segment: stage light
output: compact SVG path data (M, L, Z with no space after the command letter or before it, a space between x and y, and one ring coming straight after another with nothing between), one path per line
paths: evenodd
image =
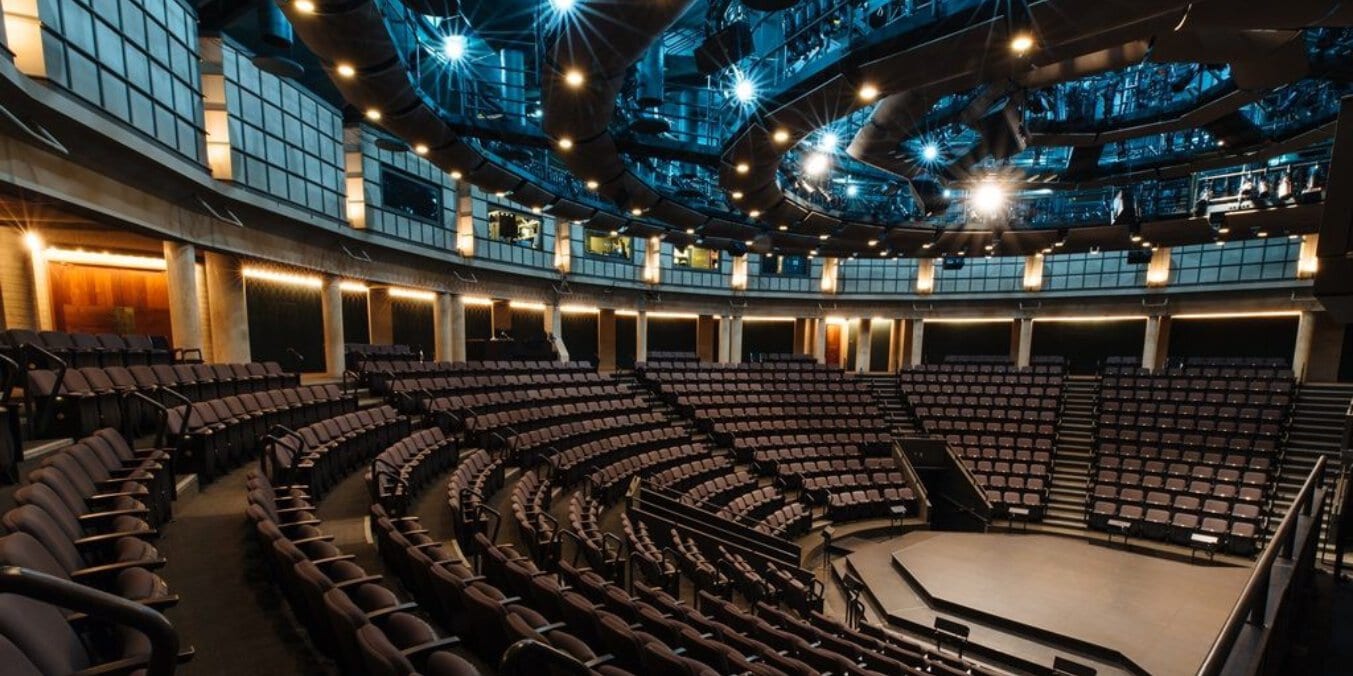
M985 181L973 191L971 198L974 210L981 214L989 216L994 215L1005 205L1007 197L1004 188L992 181Z
M299 12L309 14L314 12L316 8L315 3L311 0L296 0L293 4L295 9Z
M858 91L858 95L860 99L867 102L871 102L878 97L879 91L877 87L871 84L864 84Z
M849 184L846 189L846 195L849 197L855 197L858 195L859 189L856 184Z
M355 76L356 72L355 68L351 65L346 63L341 63L336 66L336 71L339 76L346 78L351 78Z
M818 149L825 152L834 152L840 141L839 135L831 131L827 131L820 136L818 144Z
M565 81L570 87L577 88L581 87L585 82L585 76L581 71L574 69L570 69L565 74Z
M449 60L454 62L459 61L465 56L467 48L466 36L453 33L448 35L444 39L443 49L445 55Z
M576 5L576 0L550 0L550 5L553 10L560 13L567 13L572 11Z
M786 143L790 139L790 135L788 131L783 129L775 131L773 135L773 140L779 143Z
M752 81L741 74L737 74L735 79L733 91L735 97L741 104L751 104L756 98L757 94L755 85Z
M808 156L804 162L803 167L804 173L809 176L819 176L825 173L829 169L830 163L830 157L821 151Z
M935 162L939 157L939 149L937 145L933 143L928 143L922 147L922 159L927 162Z
M375 121L380 121L382 117L381 111L373 108L366 111L365 115L368 120Z
M1033 48L1035 44L1034 38L1027 33L1019 33L1012 37L1010 44L1011 51L1018 55L1023 55Z
M562 150L566 151L572 148L574 144L571 138L566 137L562 137L558 139L558 147Z

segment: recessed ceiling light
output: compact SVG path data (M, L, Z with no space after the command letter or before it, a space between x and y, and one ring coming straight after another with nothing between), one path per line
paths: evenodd
M507 193L504 191L499 191L495 193L495 196L499 198L505 197Z
M372 108L367 110L365 114L366 118L372 121L379 121L382 117L381 112L377 109Z
M643 209L639 207L635 207L630 210L631 215L637 216L642 215Z
M350 78L356 75L356 71L352 65L345 63L341 63L336 66L337 74L345 78Z
M740 191L733 191L731 194L731 198L735 200L743 199L744 194Z
M462 172L454 170L450 172L450 177L455 180L460 180L463 176Z
M599 186L599 182L594 180L590 180L586 182L586 187L590 190L596 190Z
M821 234L820 236L819 234L819 239L824 241L828 239L830 235L826 234Z
M758 210L751 210L748 214L750 218L758 218L762 213Z
M1229 234L1230 231L1228 227L1224 226L1218 229L1218 234Z
M316 8L315 3L311 0L296 0L293 4L294 8L299 12L308 14L314 12Z
M685 230L686 234L691 235L695 234L696 231L695 228L688 228Z
M585 82L585 77L583 73L576 69L570 69L565 74L565 81L570 87L577 88L582 86Z
M424 144L419 143L414 146L414 150L416 154L421 155L426 155L429 150L428 146Z
M771 138L778 143L785 143L789 141L790 135L788 131L784 129L776 130Z
M1261 230L1255 233L1257 238L1266 238L1268 235L1267 231Z
M611 230L608 234L612 237L617 237L619 233L618 232L617 230Z
M1132 242L1140 242L1142 239L1141 235L1137 234L1133 234L1130 238Z
M788 225L782 224L777 227L781 231L787 231L788 229Z
M445 36L443 43L443 50L446 57L451 61L459 61L466 55L467 47L467 38L463 35L454 33Z
M558 141L558 147L562 150L568 150L572 148L574 144L571 138L565 137L561 137Z
M879 243L880 242L876 239L872 239L867 242L868 247L876 247Z
M531 209L532 212L536 214L540 214L542 212L542 208L539 206L533 206Z
M746 174L750 171L750 166L747 162L743 162L736 165L735 169L737 173L742 174Z
M871 84L866 84L861 86L858 92L859 98L867 102L872 101L878 97L879 91L877 87Z
M750 239L746 240L744 240L744 244L749 247L754 245L754 241Z
M1020 55L1025 54L1035 46L1034 38L1029 33L1019 33L1012 37L1010 44L1010 48L1015 54Z

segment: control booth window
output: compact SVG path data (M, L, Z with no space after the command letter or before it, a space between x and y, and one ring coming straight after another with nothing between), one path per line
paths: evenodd
M489 236L493 239L524 247L538 249L542 248L542 223L540 219L517 211L499 208L494 208L488 212Z
M441 190L438 186L387 166L381 166L381 188L383 207L388 210L401 213L410 217L440 224L442 211L441 198Z
M632 257L632 243L630 238L616 233L606 233L588 230L585 236L585 252L590 255L625 259L629 261Z
M808 276L810 272L810 262L806 256L798 255L781 255L777 256L763 255L761 259L761 274L766 275Z
M698 270L717 271L720 267L720 256L717 250L693 246L682 248L675 248L673 254L673 265L677 267L684 267Z

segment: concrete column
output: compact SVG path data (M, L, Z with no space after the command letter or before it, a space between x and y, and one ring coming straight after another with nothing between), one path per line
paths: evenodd
M904 366L911 367L922 365L923 361L924 320L919 318L911 320L910 353L908 363Z
M446 292L437 292L433 310L434 334L434 360L441 362L451 361L453 338L451 316L453 312L453 295Z
M732 322L730 317L720 317L718 325L718 362L723 363L729 363L731 351L731 328Z
M464 297L460 294L450 294L449 328L450 338L450 347L449 360L453 362L466 362L466 331Z
M375 345L389 345L394 343L393 322L393 310L389 286L371 286L368 292L368 311L369 343Z
M872 320L868 318L859 318L858 323L858 331L856 349L856 373L868 373L871 369L872 349Z
M235 363L246 363L252 361L244 278L240 260L234 256L212 252L205 252L205 272L213 359L218 362Z
M166 269L166 276L173 346L182 349L200 349L204 347L201 329L201 313L198 296L196 270L196 252L193 244L165 241L163 247Z
M804 318L794 318L793 341L793 352L796 354L810 354L810 348L807 343L808 336L807 325L808 320Z
M813 328L814 332L813 345L813 355L816 361L821 364L826 364L826 333L827 323L824 317L813 318Z
M563 340L562 313L557 305L546 305L543 311L543 329L552 342L554 348L558 355L558 359L562 362L569 361L569 355Z
M1033 318L1021 318L1014 322L1016 331L1015 364L1017 368L1024 368L1030 366L1033 331Z
M337 275L324 275L322 283L322 313L324 328L325 362L325 372L328 377L340 378L346 369L345 362L344 329L341 282Z
M834 365L845 370L848 363L852 347L850 339L849 322L840 325L839 338L838 363Z
M897 373L906 363L907 356L906 349L908 341L908 328L906 319L898 318L890 321L890 336L888 362L888 372Z
M1305 381L1307 368L1310 361L1312 347L1315 335L1317 319L1317 312L1307 310L1301 312L1299 317L1292 360L1292 369L1297 381Z
M730 320L729 361L733 363L739 363L743 361L743 316L734 316Z
M1154 371L1164 367L1168 356L1169 332L1171 321L1169 316L1158 315L1148 317L1145 332L1142 361L1142 367Z
M697 357L701 362L714 362L717 355L717 329L714 316L701 314L697 319L696 351Z
M491 316L492 336L496 338L501 331L505 331L510 335L512 327L510 301L503 299L493 299L491 309Z
M614 309L601 309L598 314L597 337L598 370L602 372L613 372L616 368L616 325Z
M647 361L648 349L648 316L646 310L638 310L635 324L636 328L635 357L636 362L643 362Z

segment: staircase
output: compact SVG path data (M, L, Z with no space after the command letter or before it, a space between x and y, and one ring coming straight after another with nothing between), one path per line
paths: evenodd
M1273 494L1273 517L1270 521L1270 529L1276 528L1281 512L1288 506L1319 457L1326 456L1326 487L1333 489L1336 481L1346 412L1353 398L1353 384L1341 383L1305 383L1299 387L1287 431L1287 438L1277 486ZM1322 541L1322 555L1333 551Z
M920 429L911 415L899 386L897 374L860 374L858 377L869 386L880 410L891 427L892 434L896 438L921 435Z
M1067 376L1063 388L1063 408L1058 426L1054 452L1054 465L1051 479L1047 512L1043 521L1046 525L1079 530L1085 529L1085 503L1089 478L1093 431L1094 412L1098 397L1099 376Z

